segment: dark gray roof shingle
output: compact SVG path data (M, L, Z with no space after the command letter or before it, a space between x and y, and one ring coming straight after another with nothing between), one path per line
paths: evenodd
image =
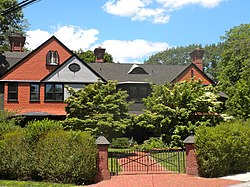
M105 79L108 80L116 80L119 82L149 82L157 84L162 84L169 83L188 67L189 65L190 64L186 65L180 66L182 65L161 65L141 64L137 64L137 66L142 67L148 74L128 74L133 64L129 64L109 63L91 63L88 65L92 68Z

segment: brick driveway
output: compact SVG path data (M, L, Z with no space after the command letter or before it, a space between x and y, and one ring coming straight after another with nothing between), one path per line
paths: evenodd
M114 176L109 180L98 183L93 185L89 185L88 187L223 187L241 183L238 181L222 179L214 179L216 178L210 179L190 176L185 174L148 174L146 175L124 175Z

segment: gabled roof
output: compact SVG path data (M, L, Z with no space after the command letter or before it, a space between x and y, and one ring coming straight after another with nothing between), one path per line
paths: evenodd
M116 80L119 82L148 82L158 84L162 84L169 83L188 67L189 65L161 65L141 64L137 64L137 67L140 67L144 69L149 74L128 74L128 73L133 65L134 64L129 64L109 63L90 63L89 66L91 67L106 80Z
M186 71L187 71L192 68L192 67L196 69L196 71L197 71L206 79L210 82L212 83L210 84L215 84L215 82L210 78L193 63L191 63L185 68L187 69L184 69L181 73L176 75L176 77L172 80L169 82L177 82L175 81L179 79L177 78L180 78L185 75Z
M21 59L22 53L18 54L16 52L12 53L14 52L8 52L11 54L9 54L10 56L13 55L18 58L15 59L19 61L16 62L12 62L15 63L15 64L10 67L0 78L4 77L9 72L13 69L20 64L25 61L32 56L38 51L40 50L49 43L53 40L55 40L60 45L68 52L73 55L73 52L66 47L63 43L54 36L51 37L34 50L25 55L23 54L24 55Z
M44 77L41 81L41 82L45 82L49 81L54 82L64 82L79 83L83 83L83 80L87 83L97 82L99 78L102 82L107 82L106 80L91 68L88 64L81 60L78 56L74 54L70 57L63 63L59 65L56 69L49 74ZM79 72L74 72L70 71L69 66L72 64L78 64L80 69L79 68ZM60 77L57 76L60 75Z

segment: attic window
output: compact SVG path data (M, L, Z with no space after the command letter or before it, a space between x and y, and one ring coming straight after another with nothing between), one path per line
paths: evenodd
M146 72L144 68L140 67L137 65L133 65L129 71L128 74L148 74L150 73Z
M57 51L49 51L46 56L46 64L49 65L58 65L59 63L59 56Z

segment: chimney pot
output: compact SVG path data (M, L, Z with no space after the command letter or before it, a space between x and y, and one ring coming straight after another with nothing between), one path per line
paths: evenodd
M26 38L27 37L23 36L17 34L15 35L11 35L9 36L10 48L11 46L10 50L13 51L22 52L23 50L23 49L25 42Z
M195 50L190 53L190 56L192 60L192 63L196 65L202 72L203 70L203 60L202 62L204 53L205 52L204 49L198 48L195 49Z

